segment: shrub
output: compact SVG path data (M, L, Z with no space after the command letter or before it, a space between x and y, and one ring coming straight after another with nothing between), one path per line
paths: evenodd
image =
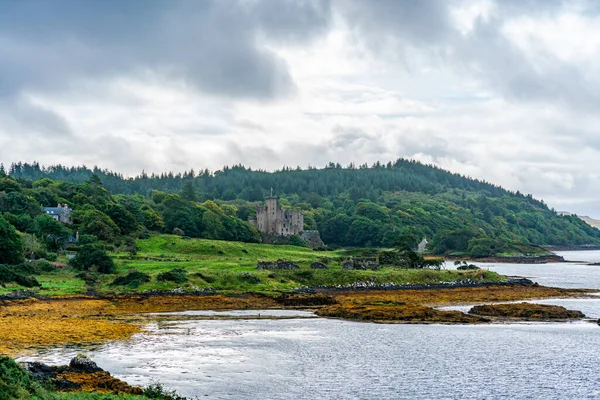
M296 281L303 282L312 280L314 276L314 272L310 270L302 270L298 271L294 271L293 275Z
M23 259L23 242L13 226L7 222L0 213L0 263L13 264L19 264Z
M76 275L76 277L82 280L88 285L93 285L98 282L98 276L88 271L82 271Z
M33 277L27 275L37 272L35 268L29 265L25 264L21 264L16 266L0 265L0 285L4 286L5 284L10 283L16 283L20 285L28 288L37 287L41 287L41 284Z
M161 400L187 400L186 398L179 395L174 391L169 391L164 388L161 383L154 383L147 387L144 391L144 396L150 399Z
M307 247L307 245L305 241L297 235L291 235L289 238L289 244L292 245L302 247Z
M182 269L174 269L169 271L163 272L158 274L157 279L159 281L167 281L174 282L179 284L184 283L188 280L186 271Z
M127 286L131 288L136 288L140 286L145 283L150 282L151 278L149 274L137 271L133 270L135 271L130 271L127 275L118 277L109 285L112 286Z
M52 272L56 270L56 268L48 261L44 259L40 259L42 260L33 261L28 264L32 266L35 268L36 272L33 273L48 272Z
M83 245L75 257L68 262L73 267L80 270L87 270L94 269L101 273L107 274L113 272L115 266L113 261L104 250L95 245L87 244Z
M195 273L195 275L203 280L208 283L212 283L216 281L216 279L214 276L203 274L205 273L197 272L199 273Z
M256 284L260 283L260 278L255 275L251 273L245 272L238 275L238 277L239 281L250 284Z
M180 236L184 236L185 234L185 233L182 229L178 228L174 228L172 232L175 235Z
M6 356L0 356L0 400L15 400L35 398L47 398L48 393L36 382L33 380L32 376L13 360Z

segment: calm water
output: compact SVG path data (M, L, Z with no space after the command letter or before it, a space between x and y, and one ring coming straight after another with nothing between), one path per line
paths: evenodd
M436 325L381 325L322 319L300 319L280 320L256 319L184 321L151 324L145 333L137 335L127 343L112 343L87 352L102 367L133 384L146 384L158 380L185 395L201 398L235 399L600 399L600 326L586 322L568 323L502 324L471 326ZM600 288L600 276L593 267L570 264L535 266L490 265L490 269L507 268L511 274L532 276L539 283L557 282L556 286L570 287L579 282L578 287ZM545 300L581 310L591 316L600 315L600 300L570 300ZM81 349L57 349L35 358L54 363L64 363ZM311 314L286 311L283 315L305 317ZM230 314L249 317L258 313L231 312ZM588 258L600 257L600 252L588 252ZM586 280L578 276L590 272ZM260 311L262 317L268 311Z
M562 256L567 260L580 262L537 264L513 264L491 263L473 263L479 266L499 273L505 275L514 275L527 277L545 286L568 288L579 288L600 289L600 266L586 265L593 262L600 262L600 251L574 251L570 252L557 252L557 254ZM446 268L452 269L455 267L447 261Z

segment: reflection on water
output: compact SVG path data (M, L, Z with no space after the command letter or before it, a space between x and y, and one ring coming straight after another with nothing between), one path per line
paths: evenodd
M159 381L187 396L221 399L567 399L600 399L600 351L600 326L588 322L467 325L383 325L323 319L293 319L195 320L154 323L127 343L111 343L87 352L102 367L130 383L145 385L153 381ZM539 265L484 264L489 268L504 274L528 276L546 286L600 288L600 267L563 263ZM600 316L600 299L551 299L539 301L582 311L590 317ZM81 349L58 349L45 353L36 359L63 365ZM586 261L600 260L600 252L585 252L586 257L574 256ZM239 312L230 312L234 316L254 316L257 312ZM186 312L183 316L198 314Z

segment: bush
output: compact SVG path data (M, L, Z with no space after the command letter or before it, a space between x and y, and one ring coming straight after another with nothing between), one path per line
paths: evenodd
M253 284L259 284L260 282L260 278L255 275L251 273L245 272L238 275L238 280L244 283Z
M52 272L56 270L56 269L49 261L42 259L40 260L34 261L29 263L35 270L34 274L36 274L42 272Z
M13 360L6 356L0 356L0 400L14 400L29 399L35 396L39 396L35 398L47 398L48 393L36 382L33 380L32 376Z
M154 383L147 387L144 391L144 396L150 399L161 400L187 400L186 398L179 395L174 391L169 391L165 389L162 385L158 383Z
M137 271L133 270L135 271L130 271L127 275L118 277L109 285L112 286L127 286L131 288L136 288L140 286L145 283L150 282L151 278L149 274Z
M58 257L57 253L52 252L48 252L45 257L48 261L52 262L56 261Z
M299 270L301 271L296 271L293 273L293 277L294 275L296 281L301 282L311 281L314 277L314 272L310 270Z
M94 269L101 273L107 274L113 272L115 266L113 261L104 250L95 245L87 244L83 245L75 257L68 262L73 267L80 270L87 270Z
M15 283L28 288L37 287L41 287L41 284L33 277L28 275L36 273L36 269L29 265L25 264L21 264L16 266L0 265L0 285L4 286L5 284L10 283Z
M76 277L82 280L88 285L93 285L97 283L98 281L98 276L88 271L82 271L76 275Z
M22 240L12 225L7 222L0 213L0 263L15 264L22 262L23 258L23 245Z
M199 272L194 274L195 275L203 280L208 283L212 283L216 281L216 278L213 276L204 274L204 273Z
M185 233L182 229L178 228L174 228L172 232L175 235L180 236L184 236L185 234Z
M174 269L169 271L163 272L158 274L157 279L159 281L167 281L174 282L179 284L184 283L188 280L186 271L182 269Z
M295 246L303 247L307 247L307 245L305 241L297 235L291 235L289 238L289 244Z

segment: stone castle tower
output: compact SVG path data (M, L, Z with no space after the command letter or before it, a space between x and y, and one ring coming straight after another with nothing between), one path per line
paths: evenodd
M256 219L250 219L249 222L257 228L261 232L287 236L296 234L297 235L304 231L304 226L303 213L300 211L292 211L284 210L282 206L278 206L276 197L270 196L266 198L265 205L257 207L256 214Z

